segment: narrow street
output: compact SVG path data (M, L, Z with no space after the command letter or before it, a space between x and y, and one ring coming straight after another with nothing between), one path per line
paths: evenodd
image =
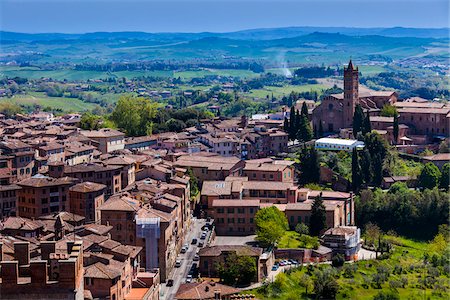
M185 283L186 278L193 263L193 260L195 255L199 249L198 244L200 241L206 244L207 239L208 240L210 234L209 230L207 236L205 240L201 240L200 238L202 231L202 227L206 224L206 220L202 219L192 218L191 227L186 236L183 244L188 244L189 248L186 253L179 253L177 258L181 260L181 267L174 267L168 279L173 279L173 286L169 287L166 286L166 282L161 284L160 297L161 300L169 300L174 299L175 296L180 284ZM196 245L192 245L191 242L193 238L197 238L198 241Z

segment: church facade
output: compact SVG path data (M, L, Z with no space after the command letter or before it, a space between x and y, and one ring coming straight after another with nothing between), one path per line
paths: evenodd
M359 72L357 67L355 68L351 60L344 70L344 92L339 94L333 94L326 97L322 100L321 104L314 108L312 115L313 128L317 131L321 124L324 132L338 132L343 128L348 128L352 127L353 117L356 105L360 104L364 110L369 110L371 114L376 114L384 105L389 104L394 105L397 101L398 96L396 92L390 91L373 91L360 93L359 88Z

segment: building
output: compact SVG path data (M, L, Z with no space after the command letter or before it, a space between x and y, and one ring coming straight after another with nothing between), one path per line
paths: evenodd
M70 208L68 199L69 187L73 185L77 182L76 179L68 177L54 178L38 174L28 179L23 180L17 183L22 188L17 191L18 198L17 203L17 212L18 216L30 218L36 218L40 216L55 212L64 211Z
M87 223L96 223L100 222L100 213L98 209L104 203L105 199L104 195L106 190L106 185L101 184L87 181L76 184L69 188L69 197L70 209L69 211L75 214L83 216L86 218L85 221Z
M435 155L427 156L423 157L422 160L425 164L426 163L430 162L434 164L441 170L442 170L443 165L450 162L450 153L440 153Z
M338 227L327 229L322 237L323 241L323 245L333 250L333 254L343 254L346 260L357 260L359 251L361 246L361 242L360 229L355 226L338 226Z
M234 299L233 295L237 295L240 291L239 289L211 281L205 281L201 282L181 284L175 296L175 299L180 300L229 300Z
M335 94L327 96L322 100L321 104L314 108L312 114L312 119L313 127L316 131L322 128L324 132L338 132L340 129L352 127L353 117L356 105L360 105L367 110L378 110L387 104L393 104L398 101L396 92L386 92L382 91L378 92L372 91L360 92L359 87L359 70L353 66L351 59L344 71L344 92L341 94Z
M14 140L10 139L10 140L0 142L0 149L3 155L11 157L11 162L12 162L10 171L11 175L11 183L15 183L24 179L29 178L34 174L34 157L35 153L31 146L19 140Z
M320 150L344 151L351 152L355 149L359 150L364 148L364 142L356 140L345 139L331 138L321 138L315 141L315 149Z
M229 176L239 176L244 165L243 161L236 157L209 156L191 155L183 155L178 158L173 164L174 166L188 169L192 169L193 173L197 178L201 185L205 180L223 180Z
M15 184L7 185L1 185L0 183L0 216L1 218L9 216L14 215L16 214L17 200L17 194L21 187Z
M122 186L121 184L122 170L120 166L112 166L114 165L107 166L97 163L89 163L87 164L80 164L72 166L63 166L63 172L60 172L60 166L49 166L49 175L58 177L61 176L68 176L79 179L81 181L88 181L102 184L106 185L105 197L107 197L111 195L120 191Z
M1 263L1 277L0 294L2 299L74 299L72 300L84 299L83 268L83 244L79 241L67 241L66 252L62 253L55 253L54 242L41 242L39 246L41 255L40 259L30 260L30 242L15 242L13 245L13 256L12 260L6 260L2 254ZM1 243L0 245L3 255L3 248Z
M120 150L124 149L125 145L125 134L117 130L112 129L108 128L101 128L103 129L86 131L86 130L79 132L84 136L93 140L97 143L97 148L103 153L107 153L112 152L116 150Z
M250 235L255 233L256 227L254 219L256 213L260 208L260 200L223 199L217 199L212 201L212 207L209 214L215 221L216 234L221 235Z
M247 160L243 169L242 174L250 180L257 181L268 181L289 182L294 183L294 174L295 170L293 164L295 163L292 161L277 160L267 159L261 159L259 160Z
M248 256L252 257L255 261L257 269L257 273L251 281L258 282L262 279L262 266L260 262L260 257L264 251L260 248L256 248L243 245L221 245L219 246L208 246L201 248L198 252L200 259L199 266L198 266L200 274L205 277L218 277L217 265L221 263L225 263L226 257L232 253L238 256Z

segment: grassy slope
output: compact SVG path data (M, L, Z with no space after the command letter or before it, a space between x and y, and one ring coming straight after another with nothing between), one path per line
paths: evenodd
M33 92L26 95L16 95L11 98L0 98L0 102L3 101L9 101L21 105L28 106L39 105L42 107L50 107L54 109L60 109L66 112L80 112L90 110L95 107L95 104L89 103L84 102L76 98L54 97L48 97L43 93L39 93Z
M318 91L319 95L322 90L328 88L324 85L320 84L308 84L306 85L287 85L280 87L276 87L268 86L262 89L251 90L248 95L252 97L265 98L268 94L270 98L272 94L276 97L281 97L284 95L289 95L292 91L297 92L301 92Z
M407 271L401 275L395 275L391 273L388 281L382 285L382 290L389 290L389 280L398 279L402 276L408 277L408 285L404 288L397 288L401 299L448 299L446 296L435 293L433 289L424 290L417 287L418 279L423 276L423 271L410 271L409 266L413 264L417 264L421 263L421 259L427 250L428 243L414 241L398 237L391 237L395 245L391 258L382 261L374 260L357 262L358 269L354 278L345 278L341 275L338 280L340 288L337 299L372 299L380 290L372 287L364 288L362 285L364 281L363 277L366 276L370 277L377 272L375 268L379 265L386 265L392 268L395 266L403 266ZM299 286L298 282L301 275L306 272L306 268L302 268L294 271L283 280L282 289L281 293L276 293L266 294L262 292L264 288L260 288L244 292L254 294L260 299L309 299L304 295L305 289ZM446 282L446 287L450 288L449 278L442 275L439 277ZM320 266L323 267L331 267L329 266Z

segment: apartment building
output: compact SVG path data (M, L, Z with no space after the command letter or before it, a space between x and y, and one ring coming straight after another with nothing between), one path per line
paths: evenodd
M35 170L34 157L35 153L31 146L19 140L14 140L10 139L8 140L0 142L0 149L3 155L7 156L12 157L11 174L11 183L15 183L24 179L29 178L34 174Z
M96 223L100 222L100 211L97 209L105 202L105 197L106 185L87 181L76 184L69 188L69 194L70 212L78 215L85 216L85 223Z
M77 180L73 178L69 177L54 178L38 174L28 179L23 180L17 183L22 188L17 191L18 198L17 201L17 214L22 217L32 218L36 218L40 216L55 212L63 211L69 209L69 203L68 199L69 187L75 184Z
M116 150L120 150L124 149L125 145L125 134L117 130L112 129L108 128L104 128L97 130L92 130L88 131L83 129L80 133L84 136L95 141L97 144L97 149L103 153L107 153L112 152Z
M292 161L277 160L267 159L258 159L254 160L249 160L245 161L245 167L243 168L242 175L246 177L251 181L270 181L285 182L289 182L293 183L295 177L294 175L295 169L293 166L294 162Z

